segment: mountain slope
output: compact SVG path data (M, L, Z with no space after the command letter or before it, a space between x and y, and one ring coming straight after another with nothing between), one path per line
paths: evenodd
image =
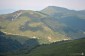
M15 50L22 47L22 46L18 41L14 40L10 39L12 38L7 38L4 33L0 32L0 53L6 52L10 51Z
M37 39L28 38L23 36L18 36L18 35L6 35L6 34L4 34L3 32L0 32L0 56L4 56L4 55L10 54L10 52L16 53L15 52L19 53L21 49L21 51L24 52L24 50L30 51L32 49L39 45L40 43L37 41ZM19 52L18 52L19 51Z
M52 6L50 6L40 11L24 10L20 10L9 14L1 15L0 16L0 25L1 31L2 31L7 34L10 35L18 35L25 36L29 38L36 38L42 43L48 43L58 41L64 40L75 39L81 38L85 36L85 24L84 26L85 19L84 14L80 14L83 12L80 13L79 11L69 10L65 8L58 7Z
M82 56L85 54L85 47L84 42L85 44L85 39L79 39L81 40L76 40L64 42L51 44L47 45L43 45L31 51L31 53L27 55L24 55L25 56L79 56L77 55ZM22 56L23 56L23 55L22 55Z
M0 35L0 55L16 56L20 55L21 56L45 56L43 55L48 56L57 56L55 55L62 56L71 56L76 54L77 53L82 54L80 53L85 52L84 47L85 47L84 42L85 44L85 24L84 26L85 22L85 16L84 11L79 11L69 10L65 8L58 7L52 6L50 6L40 11L24 10L20 10L12 13L1 15L0 16L0 32L1 30ZM79 39L81 40L73 40L75 39ZM66 40L70 40L71 41L66 41ZM49 44L52 43L54 44ZM46 45L41 45L44 44ZM82 39L80 39L81 37ZM59 42L60 41L62 42ZM62 51L63 50L65 51ZM5 52L7 53L4 53Z
M9 9L0 9L0 14L6 14L11 13L17 10Z
M13 53L10 55L7 56L84 56L85 54L85 47L84 42L85 44L85 38L83 38L81 39L74 40L68 41L64 41L56 42L51 44L47 44L41 45L36 48L32 50L30 51L32 52L27 52L27 51L19 54L17 55L18 54L13 54Z
M72 39L76 39L77 36L77 38L84 37L85 36L84 32L85 32L84 28L85 30L85 24L84 26L85 22L84 24L85 20L85 19L84 15L85 17L84 12L80 11L69 10L65 8L58 7L52 6L48 6L48 7L42 10L41 11L41 12L46 14L50 16L45 17L47 18L42 19L43 22L53 30L57 32L63 33L64 34L72 38ZM84 10L83 9L83 11L84 11ZM80 14L80 12L81 12L81 13Z

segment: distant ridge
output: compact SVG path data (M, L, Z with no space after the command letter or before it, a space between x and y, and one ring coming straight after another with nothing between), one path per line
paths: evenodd
M17 10L9 9L0 9L0 14L5 14L12 13Z

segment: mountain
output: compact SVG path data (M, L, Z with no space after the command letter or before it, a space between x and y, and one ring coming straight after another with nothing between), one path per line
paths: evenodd
M0 56L2 56L10 54L11 52L16 53L17 52L18 53L24 52L24 50L27 50L28 52L37 46L41 44L36 40L38 39L34 39L23 36L13 35L6 35L5 33L1 32L0 33ZM20 50L21 50L22 51L20 51ZM18 52L18 51L19 51L19 52Z
M24 39L27 37L20 36L16 36L16 37L13 35L9 36L11 35L6 35L5 33L1 32L0 33L0 56L44 56L42 55L47 56L54 56L52 55L57 56L63 56L61 55L66 56L66 55L69 56L77 55L75 56L79 55L82 56L80 55L84 55L85 51L85 47L84 42L85 44L85 38L78 39L72 40L71 40L63 41L65 40L61 41L48 44L38 44L40 43L36 40L38 39L28 39L30 38ZM25 40L24 43L20 42L19 39Z
M85 18L84 11L82 14L82 11L69 10L69 9L59 7L53 6L48 6L48 7L40 11L24 10L20 10L12 13L1 15L0 16L0 25L1 31L5 33L5 34L12 35L16 35L25 36L29 38L34 38L38 39L38 40L41 44L44 43L49 43L59 41L65 40L69 40L83 38L85 35Z
M11 13L17 10L9 9L2 9L1 11L0 9L0 14L6 14Z
M85 47L84 42L85 44L85 38L83 39L76 40L64 42L56 43L45 45L43 45L33 50L28 54L20 55L23 56L84 56L85 52ZM16 56L16 55L15 54L15 56Z
M84 43L85 43L85 14L84 10L79 11L71 10L64 8L53 6L48 6L48 7L40 11L24 10L19 10L12 13L6 14L4 14L0 15L0 56L8 56L6 55L11 56L57 56L55 55L60 56L70 56L78 54L85 53L84 47L85 47Z
M85 44L85 38L81 38L83 39L79 39L67 41L62 41L49 44L45 44L41 45L36 48L31 50L30 52L26 51L27 50L26 48L25 52L19 53L20 54L16 53L13 53L9 55L6 56L84 56L85 54L85 47L84 42Z
M49 6L45 8L46 9L40 10L42 11L40 12L50 15L58 13L56 14L60 13L58 14L63 13L68 13L72 12L70 13L76 12L74 10L70 10L65 8L53 6Z
M81 10L80 12L79 10L79 13L85 15L85 10Z
M19 47L20 49L22 45L17 41L15 40L10 39L12 38L7 38L4 33L0 32L0 54L6 52L18 49Z
M85 24L85 15L84 12L82 12L82 11L84 11L83 9L82 11L69 10L65 8L61 8L61 7L49 6L41 11L43 13L47 14L49 16L42 20L43 22L45 22L50 28L57 32L56 32L65 33L67 36L70 36L72 39L76 39L76 37L79 38L79 35L80 37L84 37L85 36L85 34L83 34L85 32L85 29L84 28L85 28L84 24ZM81 13L80 12L81 12ZM80 36L81 35L81 36Z

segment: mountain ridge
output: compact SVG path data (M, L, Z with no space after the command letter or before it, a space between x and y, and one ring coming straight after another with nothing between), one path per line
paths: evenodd
M65 8L58 7L52 6L48 6L50 7L45 8L43 12L43 10L39 11L25 10L21 10L14 12L10 14L0 15L0 27L2 28L1 31L9 33L16 35L21 35L26 36L32 38L34 36L41 40L42 40L42 43L45 39L45 42L53 42L62 40L67 39L67 40L72 39L81 38L85 36L84 31L85 33L84 28L84 24L83 26L85 18L84 14L83 14L78 11L69 10ZM72 21L73 23L73 20L76 24L73 25ZM78 27L73 27L73 26L77 26ZM77 31L76 28L79 28ZM80 27L78 26L83 25ZM79 23L79 24L76 23L80 22ZM50 13L49 11L50 9Z

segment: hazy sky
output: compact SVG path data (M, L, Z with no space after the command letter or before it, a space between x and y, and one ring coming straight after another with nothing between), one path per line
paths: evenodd
M84 10L85 8L85 0L0 0L0 9L21 9L34 10L40 10L48 6L55 6L64 7L69 9L80 10Z

